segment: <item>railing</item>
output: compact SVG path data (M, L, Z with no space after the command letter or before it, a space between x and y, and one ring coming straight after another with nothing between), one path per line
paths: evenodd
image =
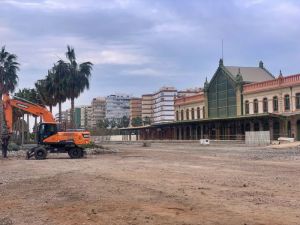
M204 101L204 97L203 94L196 94L198 95L188 96L183 97L175 98L175 105L177 105L185 103L192 103L200 101Z
M247 84L243 86L243 90L244 94L259 91L266 89L271 89L279 87L292 86L298 84L300 84L300 74L295 74L297 75L294 75L286 77L280 77L274 80L270 80L262 82L250 84Z

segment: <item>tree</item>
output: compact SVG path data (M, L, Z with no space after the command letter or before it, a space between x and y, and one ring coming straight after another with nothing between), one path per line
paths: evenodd
M56 105L57 103L56 99L54 98L53 81L51 75L52 71L48 71L48 74L45 79L39 80L35 83L35 87L41 101L45 106L49 106L50 112L52 112L52 107Z
M18 98L22 98L20 99L26 100L33 103L41 105L42 103L40 97L35 89L23 88L25 89L19 89L19 91L13 95L17 97ZM23 117L23 121L24 119L24 111L19 109L15 109L14 107L14 116L15 114L17 118L19 118ZM24 141L24 126L22 121L22 140L21 142L23 145ZM27 114L27 124L29 128L29 113L25 113ZM27 140L29 140L29 133L27 133ZM36 115L35 117L35 126L36 124Z
M61 125L62 121L62 103L66 101L66 87L68 86L67 82L68 66L63 60L59 60L53 67L52 69L51 78L51 88L53 91L54 99L58 102L59 108L59 122Z
M143 121L143 124L146 125L150 125L151 124L151 120L150 117L145 117Z
M142 118L140 117L136 117L132 119L131 124L133 127L142 126L143 124Z
M110 126L111 128L115 128L117 125L117 121L116 123L115 119L112 119L110 122Z
M117 126L119 127L117 128L125 128L129 126L130 122L129 118L127 116L123 116L121 120L119 122Z
M0 54L0 92L1 96L0 105L0 124L1 122L0 131L0 135L2 138L3 130L3 126L5 126L3 115L3 105L2 98L3 94L10 93L14 91L17 85L18 79L17 71L19 70L19 64L17 61L17 56L6 51L5 47L4 45L1 49Z
M43 105L43 103L36 89L30 88L22 88L24 89L20 89L13 95L15 96L36 104Z
M67 80L68 86L67 84L66 90L67 98L71 100L71 125L73 129L74 127L74 101L85 89L89 89L89 80L91 76L91 73L93 64L90 62L86 62L79 64L76 61L76 57L74 48L67 46L66 59L67 57L68 63L67 61L68 69Z
M97 127L100 128L105 128L105 129L109 127L109 121L106 119L102 120L99 120L97 123Z

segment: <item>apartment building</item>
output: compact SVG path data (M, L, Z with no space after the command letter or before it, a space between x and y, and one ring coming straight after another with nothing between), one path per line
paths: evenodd
M174 105L174 101L177 94L177 90L173 87L161 87L158 92L154 93L152 97L153 120L153 123L164 123L171 122L175 120Z
M141 100L142 106L142 118L144 125L147 125L152 123L153 121L153 103L152 105L153 94L145 94L143 95L142 96L142 102Z
M92 127L92 106L81 106L80 108L81 114L81 118L80 127L84 129L91 129Z
M96 128L98 122L105 119L106 111L106 101L104 97L98 97L93 99L91 105L92 111L91 122L91 126L92 128Z
M130 124L132 124L132 120L135 118L140 118L142 121L142 99L140 98L131 98L130 103Z
M130 101L131 97L130 95L122 94L113 94L115 95L110 95L105 98L106 102L106 114L105 118L106 118L111 121L111 120L120 121L124 116L129 118L130 114Z

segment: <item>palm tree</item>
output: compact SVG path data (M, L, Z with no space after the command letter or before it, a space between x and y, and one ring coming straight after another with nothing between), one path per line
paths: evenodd
M91 76L91 73L93 64L90 62L86 62L79 64L76 61L76 57L75 52L73 47L67 46L66 58L68 59L68 72L67 79L68 85L66 89L67 98L71 100L71 125L73 129L75 125L74 122L74 101L85 89L89 89L89 80Z
M17 71L19 70L19 64L17 61L17 56L13 54L11 54L5 50L5 46L4 45L1 49L0 54L0 92L1 96L0 101L0 124L1 122L0 131L0 136L2 137L3 130L3 126L5 126L5 124L3 121L3 107L2 98L3 94L8 93L10 93L14 91L17 85L18 79Z
M51 87L52 85L54 97L58 103L59 107L59 122L61 125L62 121L62 109L61 107L63 102L65 102L67 98L66 97L66 87L68 86L67 81L67 76L69 67L68 66L63 60L59 60L54 66L52 69L52 82Z
M56 99L54 97L53 78L51 73L53 72L49 71L48 70L48 74L45 79L39 80L35 83L35 87L39 97L43 105L49 106L49 109L51 113L52 111L52 107L56 105L57 103Z

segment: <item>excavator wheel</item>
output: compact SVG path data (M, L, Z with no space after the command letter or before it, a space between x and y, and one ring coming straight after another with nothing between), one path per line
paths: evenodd
M47 151L46 149L42 147L39 147L35 149L34 154L36 160L42 160L46 159L47 155Z
M75 147L70 149L69 148L68 155L71 157L69 158L75 159L82 158L83 156L83 150L81 148Z

